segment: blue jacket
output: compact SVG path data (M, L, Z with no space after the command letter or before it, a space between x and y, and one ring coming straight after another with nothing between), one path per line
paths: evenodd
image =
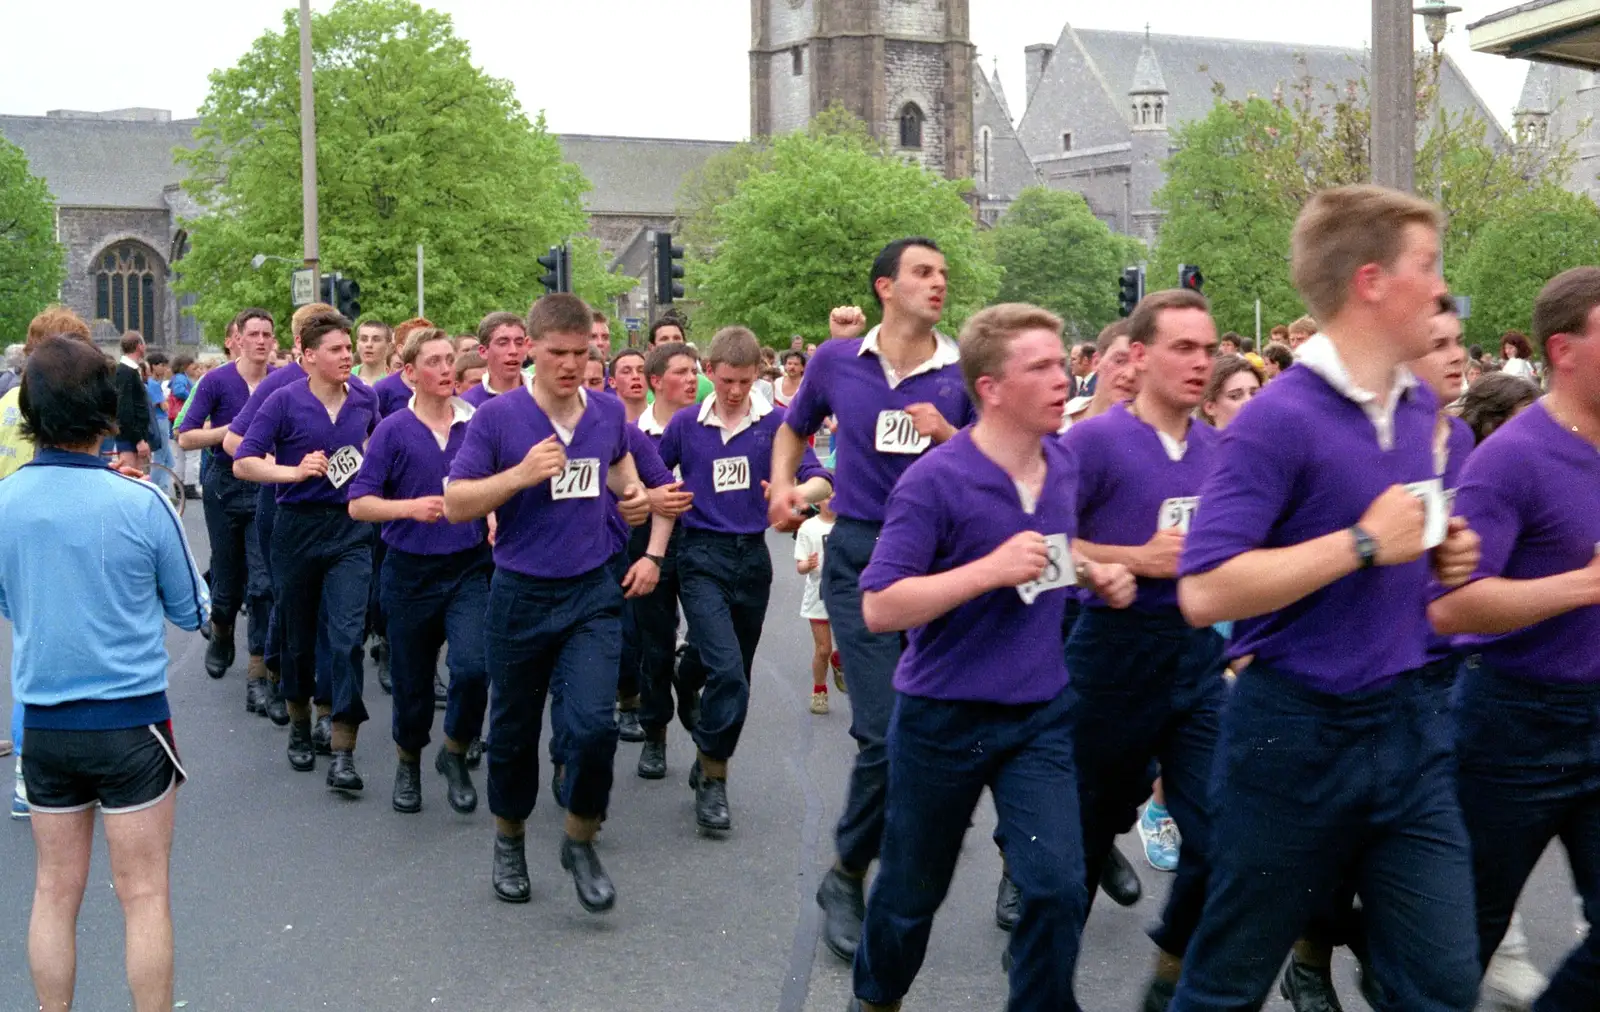
M95 457L42 448L34 459L0 484L0 613L13 623L12 685L14 698L25 706L25 727L101 730L140 726L169 719L164 618L191 632L209 619L210 598L175 511L155 485L118 474Z

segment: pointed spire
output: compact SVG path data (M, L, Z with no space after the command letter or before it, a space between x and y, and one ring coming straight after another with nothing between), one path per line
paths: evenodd
M1553 68L1547 64L1534 63L1530 65L1515 113L1530 113L1538 115L1547 115L1551 112L1550 105L1550 76Z
M1159 62L1149 41L1149 28L1147 24L1146 31L1146 40L1140 53L1129 92L1130 95L1164 95L1169 94Z

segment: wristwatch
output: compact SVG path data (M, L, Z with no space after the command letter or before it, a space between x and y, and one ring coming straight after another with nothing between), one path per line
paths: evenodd
M664 556L646 553L641 558L648 559L654 563L659 569L663 569L665 560Z
M1378 548L1376 541L1360 525L1352 525L1349 530L1354 539L1354 546L1359 559L1359 569L1370 569L1376 564Z

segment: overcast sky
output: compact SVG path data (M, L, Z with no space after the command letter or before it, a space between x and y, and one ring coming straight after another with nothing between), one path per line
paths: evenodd
M529 113L542 109L556 132L720 139L742 139L748 131L749 0L434 0L431 6L448 12L485 71L511 80ZM163 0L141 6L107 0L1 0L7 45L0 66L0 114L40 114L56 108L99 110L132 106L164 107L180 117L193 116L207 91L209 71L234 62L264 30L278 27L286 0ZM1057 40L1065 21L1081 28L1142 30L1148 22L1154 32L1363 47L1370 38L1370 0L1327 0L1312 6L1281 0L1053 0L971 0L971 33L986 70L996 61L1015 114L1022 115L1024 46ZM1519 94L1526 63L1470 53L1465 26L1517 0L1455 0L1463 9L1444 45L1506 125ZM329 9L333 0L313 0L314 9Z

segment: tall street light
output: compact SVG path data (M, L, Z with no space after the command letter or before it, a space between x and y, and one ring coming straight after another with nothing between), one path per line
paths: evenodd
M299 9L301 137L304 235L304 264L311 272L311 288L313 293L320 292L316 141L310 13L310 0L300 0Z
M1415 133L1415 93L1412 13L1409 0L1372 0L1371 151L1371 175L1374 183L1410 192L1414 186Z
M1442 146L1445 127L1445 114L1442 92L1442 60L1440 46L1448 30L1447 21L1449 15L1459 13L1463 8L1440 0L1425 0L1414 8L1413 13L1423 18L1426 35L1432 48L1433 101L1435 108L1436 120L1433 148L1434 202L1442 206Z

